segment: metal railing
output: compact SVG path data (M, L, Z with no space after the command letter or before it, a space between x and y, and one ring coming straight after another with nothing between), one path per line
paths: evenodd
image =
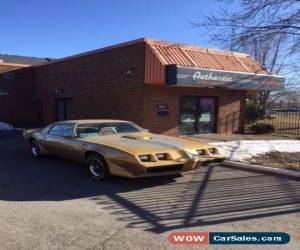
M257 123L271 125L274 129L274 133L276 134L283 135L300 136L300 104L297 108L274 109L270 108L266 109L265 115L260 119L251 124L259 124Z

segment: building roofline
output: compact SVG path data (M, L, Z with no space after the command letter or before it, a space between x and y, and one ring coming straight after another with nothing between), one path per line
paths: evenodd
M145 43L151 46L152 45L168 46L169 47L180 48L188 50L196 50L214 54L230 55L240 57L252 57L246 53L230 51L212 48L208 48L202 47L198 45L194 45L182 43L174 42L144 37L120 43L88 51L64 57L59 59L55 59L52 61L41 62L34 65L21 65L19 66L39 67L70 60L85 56L91 55L97 53L106 51L127 46L141 43ZM255 61L258 65L260 64Z
M158 45L171 47L180 48L191 50L200 50L204 52L206 52L220 54L234 55L237 56L250 57L250 55L246 53L234 51L230 51L226 50L212 48L202 47L198 45L182 43L175 42L162 40L150 38L144 38L145 42L149 43L151 45Z
M0 53L0 64L13 64L22 66L22 65L26 66L25 65L33 66L31 65L38 65L41 63L47 62L55 59L49 58L45 58L28 56L18 55L2 53Z
M239 59L246 58L251 58L255 64L256 64L260 66L262 70L266 71L266 74L270 74L266 68L259 63L254 59L247 53L219 49L211 48L207 48L196 45L187 44L174 42L160 40L149 38L145 38L146 43L150 45L153 49L153 51L160 60L164 63L164 58L156 51L155 46L163 46L176 49L185 50L196 51L206 53L213 55L215 55L232 56L236 58L244 68L249 70L249 67L242 61Z
M29 67L33 65L25 64L19 64L13 63L1 62L1 59L0 61L0 66L4 66L2 65L6 66L21 67Z
M101 48L96 49L89 51L84 52L73 55L67 56L62 58L47 62L42 62L33 66L33 67L37 67L65 61L92 54L110 50L118 48L136 44L142 43L144 42L151 45L153 44L165 46L180 47L185 49L196 50L201 50L204 52L215 53L229 55L233 55L243 57L250 57L250 55L246 53L229 51L219 49L209 48L202 47L198 45L194 45L174 42L145 37L141 37L143 38L140 38L112 45L111 45Z
M80 57L89 55L97 53L114 49L131 45L140 43L145 42L145 38L138 38L140 39L136 39L121 43L107 46L102 48L100 48L93 50L76 54L74 55L64 57L59 59L55 59L54 61L47 62L43 62L39 64L33 65L33 67L36 67L43 66L51 64L65 61L73 59Z

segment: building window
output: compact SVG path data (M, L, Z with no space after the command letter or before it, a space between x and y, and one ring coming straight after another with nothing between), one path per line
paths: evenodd
M16 76L15 72L9 71L8 72L4 72L0 75L2 75L2 79L4 80L8 80L8 81L16 79L15 78L15 74Z

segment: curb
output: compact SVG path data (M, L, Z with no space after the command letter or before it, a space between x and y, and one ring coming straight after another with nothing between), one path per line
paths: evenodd
M256 165L239 162L235 162L226 160L224 163L226 165L234 167L237 167L249 170L256 170L261 171L278 174L293 177L300 178L300 172L290 170L274 168L266 166Z

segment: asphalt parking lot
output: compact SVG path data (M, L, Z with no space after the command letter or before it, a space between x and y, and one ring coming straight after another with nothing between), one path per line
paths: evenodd
M53 157L33 160L27 147L27 143L17 136L0 136L0 249L184 249L199 248L199 246L172 246L166 238L171 231L277 231L286 232L291 235L290 243L283 246L265 245L249 246L244 249L298 249L300 242L300 181L254 172L248 172L223 166L204 167L181 176L139 179L135 180L120 178L114 178L108 182L100 182L90 178L87 171L80 164ZM240 245L234 246L225 245L216 247L220 249L241 249ZM204 249L214 249L214 245L200 247Z

